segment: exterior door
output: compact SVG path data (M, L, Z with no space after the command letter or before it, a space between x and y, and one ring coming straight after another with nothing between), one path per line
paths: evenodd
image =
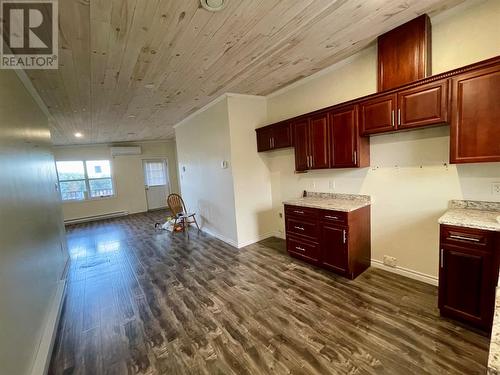
M157 159L155 160L144 160L143 164L145 183L145 187L148 210L152 210L167 207L167 197L170 192L170 186L168 178L168 168L166 160Z

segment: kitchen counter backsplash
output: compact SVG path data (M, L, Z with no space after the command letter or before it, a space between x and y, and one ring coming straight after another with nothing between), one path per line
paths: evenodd
M449 206L450 209L471 209L491 211L500 211L500 202L475 201L471 200L451 200Z

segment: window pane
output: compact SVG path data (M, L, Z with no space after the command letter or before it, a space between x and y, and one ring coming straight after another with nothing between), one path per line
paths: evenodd
M145 169L146 185L151 186L159 186L167 184L165 164L164 162L145 162Z
M85 178L84 166L82 161L56 161L56 165L59 178L60 181L67 180L80 180Z
M81 181L74 181L60 182L60 188L62 200L85 200L85 194L86 188L85 181L79 180Z
M90 192L90 196L93 198L114 196L112 181L109 177L108 179L89 180Z
M111 171L110 164L109 160L98 160L96 161L87 161L86 163L88 178L107 178L111 177Z

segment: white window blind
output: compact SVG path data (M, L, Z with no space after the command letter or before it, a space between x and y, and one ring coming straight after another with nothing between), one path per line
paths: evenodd
M167 185L166 164L162 161L145 161L145 170L146 184L149 186L160 186Z

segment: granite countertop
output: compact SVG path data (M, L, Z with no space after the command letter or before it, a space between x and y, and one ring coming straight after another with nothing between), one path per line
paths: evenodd
M291 205L305 207L315 208L338 211L349 212L367 206L371 204L371 200L370 196L364 195L343 194L329 193L323 193L307 192L305 197L295 199L287 200L283 202L286 205Z
M438 222L441 224L445 224L464 227L495 231L500 231L500 223L497 221L497 217L500 216L500 202L461 201L451 201L449 210L444 215L439 218Z

